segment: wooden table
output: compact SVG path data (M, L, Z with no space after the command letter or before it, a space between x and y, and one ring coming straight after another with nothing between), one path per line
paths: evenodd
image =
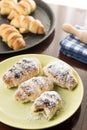
M22 54L27 53L31 53L46 54L51 56L56 57L62 60L63 60L69 64L77 71L81 78L83 82L84 88L84 96L83 101L80 107L73 116L64 122L59 125L56 126L52 128L49 128L49 130L52 129L56 129L56 128L60 130L87 130L87 65L79 62L73 59L69 58L65 56L59 52L60 47L59 43L66 35L67 34L63 32L61 27L63 23L68 22L66 23L71 23L72 25L76 25L76 24L84 26L84 25L87 26L87 11L85 10L74 8L72 8L64 6L55 5L51 4L51 8L52 8L55 15L55 28L51 35L41 44L38 45L22 53ZM6 125L2 123L0 123L0 130L18 130L15 128L13 128ZM2 61L7 58L13 56L12 54L10 55L0 55L0 61Z

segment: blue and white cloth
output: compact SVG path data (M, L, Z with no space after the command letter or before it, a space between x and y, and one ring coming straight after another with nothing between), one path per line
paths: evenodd
M71 34L69 35L64 39L61 41L60 42L60 52L61 52L65 55L67 56L75 59L86 64L87 64L87 44L84 43L79 40L80 39L75 36ZM79 29L83 29L87 30L87 29L84 28L79 26L77 26L75 27Z

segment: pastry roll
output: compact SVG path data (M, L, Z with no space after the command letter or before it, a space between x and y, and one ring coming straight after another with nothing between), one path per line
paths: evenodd
M0 27L0 35L2 39L2 41L6 43L8 46L14 50L18 50L25 47L26 44L23 38L23 37L16 28L10 25L6 24L1 24Z
M34 77L20 84L16 92L15 93L15 98L19 101L23 103L31 101L29 102L31 102L35 100L38 96L41 96L39 95L45 91L49 90L53 90L53 82L49 79L51 78L40 76L37 77Z
M24 16L28 15L34 11L35 11L36 7L36 4L34 0L22 0L16 4L15 5L15 6L9 14L8 17L8 19L12 20L14 18L20 15L24 15Z
M31 32L37 34L44 34L45 32L45 28L43 24L42 24L40 20L36 19L31 16L26 16L20 15L11 20L10 24L19 29L20 33L24 33Z
M65 63L61 61L53 61L55 62L51 62L46 65L43 69L45 75L51 78L54 82L56 84L59 86L64 87L62 88L66 88L70 90L74 89L77 85L78 83L73 71L70 66Z
M47 120L51 120L59 109L62 108L62 100L60 96L57 92L53 91L45 91L47 92L43 92L34 102L32 107L32 111L35 112L39 112L43 111L44 112L44 116L45 116Z
M8 15L8 19L11 19L17 16L22 14L23 15L27 15L33 12L36 8L36 4L34 0L20 0L19 2L16 0L4 0L0 1L0 14L3 15Z
M29 79L34 76L38 75L41 71L41 65L40 61L36 58L23 58L16 63L10 68L9 68L5 74L3 76L3 80L7 87L8 88L16 87L21 83Z
M3 15L9 15L9 14L12 10L17 2L17 0L3 0L1 1L0 2L0 14Z
M22 7L24 4L26 6L25 11L26 9L26 13L23 15L27 15L31 13L36 10L36 5L37 7L35 0L22 0L18 3L21 3L19 5ZM23 14L23 13L22 12L22 14Z
M15 3L19 2L17 1L19 0L0 0L3 1L11 1Z

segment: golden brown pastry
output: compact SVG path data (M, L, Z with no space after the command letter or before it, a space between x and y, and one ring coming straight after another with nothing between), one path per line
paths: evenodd
M8 15L12 10L17 2L17 0L1 0L0 3L0 14L3 15Z
M48 91L53 90L53 82L49 79L51 78L40 76L37 77L34 77L22 83L18 86L18 88L15 93L15 98L19 101L23 103L31 101L29 102L31 102L35 100L38 96L41 96L39 95L45 91L50 90Z
M0 0L1 1L11 1L17 3L19 1L17 0Z
M26 44L23 38L23 37L16 28L10 25L6 24L1 24L0 27L0 35L2 38L3 42L5 42L8 46L14 50L18 50L24 47L25 47Z
M19 29L20 33L24 33L31 32L37 34L44 34L45 32L45 30L44 25L39 21L41 20L36 19L31 16L26 16L20 15L16 17L10 22L12 23L9 23Z
M10 18L10 20L19 15L28 15L33 12L36 8L36 4L34 0L22 0L16 4L15 5L11 12L9 13L8 18L9 20Z
M32 107L32 111L35 112L39 112L43 111L44 112L44 116L45 116L47 120L51 120L59 109L62 107L62 100L60 96L57 92L53 91L45 91L47 92L43 92L34 102L33 106Z
M10 68L9 68L5 74L3 76L3 80L7 87L8 88L16 87L21 83L29 79L34 76L38 75L40 73L41 69L41 65L40 61L36 58L23 58L21 59Z
M27 11L28 12L23 15L26 15L32 13L34 10L35 12L36 6L36 2L33 0L21 0L19 3L22 5L26 5Z
M63 87L64 88L69 88L67 89L71 90L73 89L77 86L78 82L75 76L73 71L72 70L70 66L65 63L61 61L53 61L55 62L51 62L44 67L43 70L45 75L51 78L54 82L55 83L59 86Z

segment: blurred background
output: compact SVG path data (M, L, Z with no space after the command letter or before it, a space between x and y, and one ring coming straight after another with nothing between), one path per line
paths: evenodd
M87 7L86 0L42 0L48 3L59 4L60 5L64 5L72 7L80 8L85 9L87 9Z

